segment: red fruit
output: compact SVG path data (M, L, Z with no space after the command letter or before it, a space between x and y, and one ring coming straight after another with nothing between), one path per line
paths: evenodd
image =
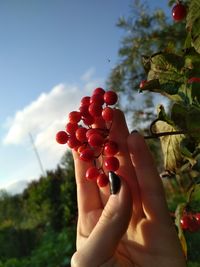
M105 168L109 171L115 171L119 169L119 160L115 157L111 156L113 157L106 157L104 161Z
M95 94L100 94L104 95L105 91L104 89L99 87L100 88L96 88L93 92L93 96Z
M78 124L76 123L70 123L70 122L66 124L66 129L67 133L69 133L71 135L75 133L78 128Z
M80 155L80 159L84 161L90 161L94 159L94 151L91 149L87 148L81 152Z
M86 149L87 145L88 144L82 144L84 145L80 145L77 150L79 154L84 150Z
M89 105L90 103L90 97L88 96L86 96L82 98L80 104L82 105L80 106L85 105Z
M104 138L99 134L97 133L93 133L95 134L91 134L88 139L88 144L93 147L100 147L102 146L104 142Z
M98 168L94 167L91 167L87 169L86 174L86 178L89 180L97 180L95 179L99 176L99 172Z
M180 221L180 225L183 230L188 230L189 228L189 224L190 226L191 219L189 215L185 214L186 215L183 215Z
M66 144L68 140L68 136L66 132L64 131L59 131L56 135L56 141L60 144Z
M186 6L184 5L180 2L176 4L172 9L172 16L174 20L178 22L179 21L183 21L181 20L185 19L187 12Z
M99 133L97 129L93 128L87 130L86 135L87 139L88 139L90 135L94 134Z
M69 113L69 122L72 123L78 123L81 119L81 113L77 111L73 111Z
M104 149L104 154L107 156L113 156L119 152L119 149L117 143L113 141L109 141L105 144Z
M89 114L85 116L82 117L84 118L82 118L85 125L89 126L93 124L94 122L94 118Z
M142 80L140 83L139 88L142 89L144 88L144 86L147 82L147 80Z
M87 130L85 127L79 127L76 131L76 133L75 134L77 139L81 142L86 142L87 140L86 134Z
M102 173L97 177L97 183L99 187L103 187L107 186L107 185L109 182L108 176L106 174Z
M113 119L113 117L114 113L112 108L110 107L105 107L102 112L102 116L105 121L112 121Z
M199 224L195 217L193 216L192 215L191 220L189 226L189 231L191 232L195 232L199 230Z
M75 134L73 135L71 135L68 139L67 143L69 147L69 148L74 149L82 144L80 142L76 137Z
M79 110L81 114L82 117L83 115L83 117L88 115L89 113L88 109L89 105L81 105L79 108Z
M96 117L97 117L101 116L102 110L102 105L100 105L94 102L95 103L90 104L88 109L91 116Z
M109 91L105 92L104 96L104 100L107 105L113 105L117 102L118 98L117 94L113 91Z
M200 227L200 213L197 213L194 215Z
M188 82L189 83L200 83L200 78L198 77L193 77L189 79Z
M97 93L95 94L93 94L90 99L90 104L95 103L99 105L103 105L104 103L104 95Z

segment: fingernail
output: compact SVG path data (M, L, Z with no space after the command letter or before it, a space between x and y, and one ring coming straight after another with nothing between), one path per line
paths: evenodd
M132 129L131 134L138 133L138 131L137 130L133 130Z
M113 194L117 194L119 192L121 185L120 177L116 174L114 172L110 171L109 174L110 189L110 193Z

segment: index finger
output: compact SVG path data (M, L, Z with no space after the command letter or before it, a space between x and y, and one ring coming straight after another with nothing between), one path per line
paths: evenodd
M96 182L86 180L85 174L87 170L90 166L93 166L92 161L90 162L83 162L79 157L78 153L75 151L73 151L73 155L75 167L75 173L77 188L77 198L79 215L83 217L88 213L93 210L102 208L102 204L101 199L99 194L99 190L97 185Z

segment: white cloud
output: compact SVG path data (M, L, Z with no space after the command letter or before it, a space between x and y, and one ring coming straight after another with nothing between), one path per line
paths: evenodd
M70 111L77 110L82 96L90 94L94 88L102 85L101 79L96 79L92 78L95 69L91 68L82 76L85 80L81 86L60 84L51 89L48 93L43 93L35 100L22 109L17 111L13 117L7 119L6 126L8 130L3 142L4 145L28 145L23 141L28 138L29 132L33 137L35 145L41 157L42 162L44 163L45 169L50 168L57 163L66 150L66 146L56 144L55 137L57 131L64 129L65 125L67 122L67 116ZM30 149L30 142L27 148Z

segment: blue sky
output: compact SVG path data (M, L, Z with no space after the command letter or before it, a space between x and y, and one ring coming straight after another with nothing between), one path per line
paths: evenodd
M65 148L57 145L54 141L55 130L63 127L66 120L66 114L77 107L81 95L89 94L94 87L103 86L112 68L118 60L117 52L124 32L116 27L116 22L121 15L127 17L130 13L130 6L133 1L127 0L27 0L0 0L0 96L0 188L4 188L13 183L23 180L38 179L41 172L28 136L30 131L33 137L45 169L52 169L57 165L61 156L64 152ZM168 1L147 1L152 8L159 6L166 7Z

